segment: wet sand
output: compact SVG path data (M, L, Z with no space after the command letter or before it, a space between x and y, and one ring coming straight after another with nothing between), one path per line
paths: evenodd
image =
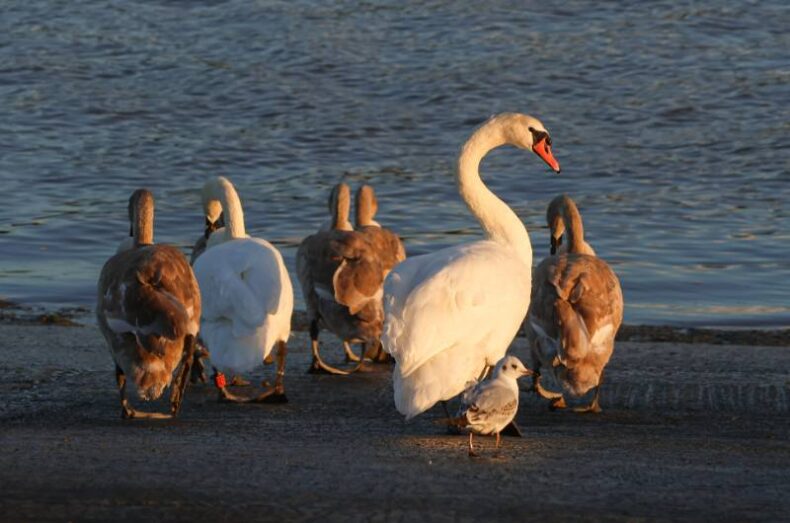
M507 438L497 454L491 438L481 438L481 458L467 458L464 437L448 435L432 421L442 415L439 407L406 424L393 408L389 366L347 377L306 375L309 359L306 333L296 332L290 345L286 386L290 402L283 405L229 405L216 403L216 394L208 384L189 387L180 419L166 422L121 421L110 357L96 328L3 323L0 332L0 519L10 521L263 520L381 521L588 520L783 520L790 511L790 346L687 344L676 342L620 342L608 370L601 416L549 411L545 402L524 391L518 419L526 437ZM340 363L342 350L330 335L325 335L327 359ZM256 382L273 374L269 366L255 374ZM524 351L524 339L516 340L514 352Z

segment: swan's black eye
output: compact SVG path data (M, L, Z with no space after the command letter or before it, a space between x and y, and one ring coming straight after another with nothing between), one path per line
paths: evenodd
M514 369L516 369L516 365L514 364L513 364L510 366Z
M505 364L502 368L503 371L505 371L507 367L506 366Z
M551 146L551 142L547 132L528 127L529 131L532 133L533 139L533 143L538 144L542 139L546 138L547 144Z

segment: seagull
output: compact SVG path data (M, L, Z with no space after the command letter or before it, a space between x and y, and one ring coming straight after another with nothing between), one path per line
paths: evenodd
M500 432L514 420L518 409L519 395L519 389L517 383L518 378L534 374L531 370L527 369L517 357L506 355L495 366L491 378L479 382L475 380L469 381L462 397L462 401L457 417L441 420L441 422L469 430L469 457L477 456L474 450L473 441L473 434L496 436L496 448L500 447Z

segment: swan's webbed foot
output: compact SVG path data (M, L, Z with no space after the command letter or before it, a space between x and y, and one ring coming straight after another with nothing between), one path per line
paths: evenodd
M555 400L562 397L562 393L558 392L554 392L546 389L540 384L541 379L541 375L536 371L533 376L533 388L534 392L544 399Z
M218 401L229 403L285 403L288 401L286 396L282 387L270 387L257 395L247 396L237 395L232 392L225 386L218 386ZM215 383L217 381L215 377Z
M322 360L319 353L318 342L315 338L312 342L312 362L310 368L308 369L308 373L313 374L347 375L351 374L359 370L363 363L363 359L359 359L356 365L348 370L341 369L328 364Z
M218 402L241 403L247 403L251 401L250 397L235 394L227 388L227 380L225 374L215 369L212 378L214 384L218 391Z
M274 386L270 386L268 382L263 383L265 390L261 393L255 396L241 396L233 393L227 389L225 375L215 369L215 373L213 377L216 386L219 392L218 401L222 402L243 403L284 403L288 402L285 392L284 384L285 362L287 351L287 347L284 341L279 341L276 358L277 366L277 372Z
M598 414L602 412L599 401L600 397L600 393L603 380L603 370L599 379L599 381L592 402L587 407L583 407L573 408L574 412L583 413L591 413Z
M251 398L245 396L237 395L230 391L227 387L224 375L220 373L213 376L213 378L215 385L218 390L218 402L237 403L246 403L250 402Z
M579 407L573 408L573 412L580 413L587 413L598 414L602 412L602 410L597 400L593 400L593 401L590 405L583 407Z
M282 384L278 384L271 386L268 382L264 382L262 385L266 388L261 394L251 399L251 402L256 403L281 404L289 402L285 393L284 388Z
M238 386L242 387L249 386L251 382L238 375L234 375L230 383L231 386Z
M350 346L350 344L346 341L343 342L346 362L360 362L361 358L364 357L364 351L362 356L357 356L353 351Z
M127 399L125 394L126 382L125 375L120 367L116 365L116 380L119 391L121 407L121 419L170 419L174 417L172 414L139 411L133 408Z
M553 411L567 408L567 405L564 398L560 394L560 397L552 400L549 406L549 409Z
M373 341L375 342L366 343L365 353L365 357L372 362L382 364L394 363L394 358L383 350L383 346L380 340Z

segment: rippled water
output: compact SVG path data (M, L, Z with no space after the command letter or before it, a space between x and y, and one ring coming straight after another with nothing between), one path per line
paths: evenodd
M565 2L555 8L544 2L277 2L55 1L5 1L0 22L0 172L4 198L0 210L0 296L43 306L91 305L98 270L126 233L126 200L133 189L146 185L157 197L157 240L188 246L202 231L199 188L207 177L224 174L235 182L244 202L249 231L279 244L292 268L296 244L324 220L326 192L338 180L375 185L380 199L379 221L404 235L410 254L424 253L480 235L478 228L457 195L452 176L457 150L477 124L493 113L514 110L538 115L550 131L564 173L554 176L535 156L513 149L498 149L482 165L488 183L517 211L529 229L537 259L548 252L543 214L547 202L562 191L576 198L584 217L589 241L620 275L626 298L626 322L746 326L790 325L790 171L789 167L790 95L790 11L785 1L746 2Z

